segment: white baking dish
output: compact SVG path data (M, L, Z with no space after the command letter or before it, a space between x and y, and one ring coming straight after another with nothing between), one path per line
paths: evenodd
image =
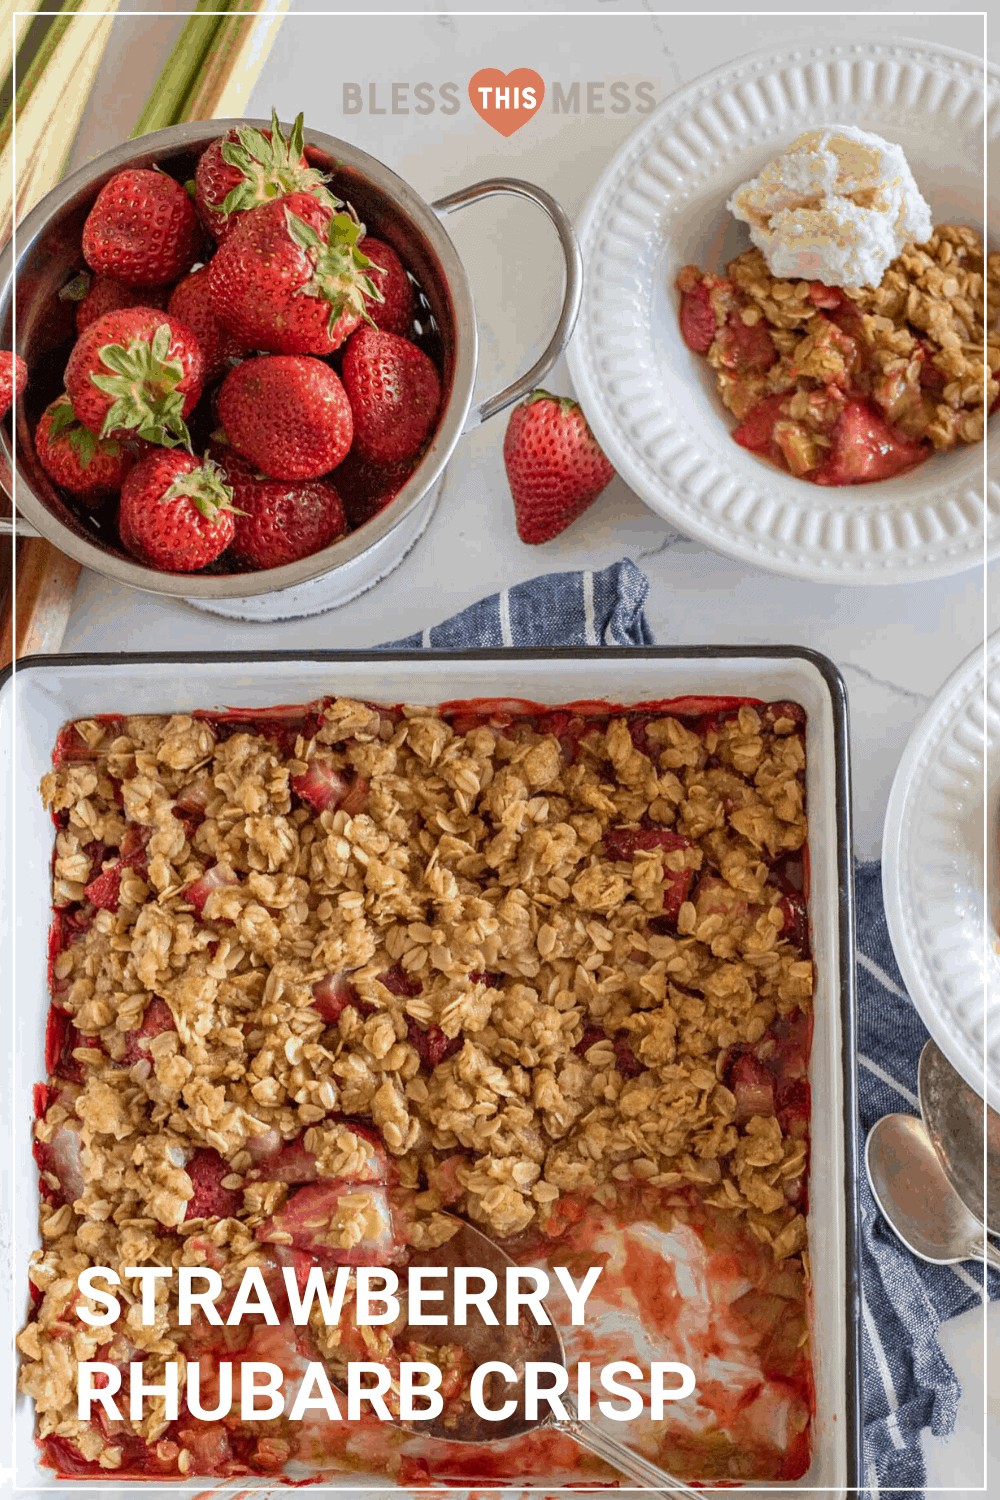
M796 648L705 648L615 651L428 653L80 656L30 658L0 684L0 751L10 810L0 902L0 945L9 985L10 1028L4 1044L10 1140L4 1155L6 1233L13 1290L7 1313L11 1337L27 1313L27 1257L38 1242L36 1171L31 1157L32 1083L43 1078L50 853L54 831L36 790L63 722L100 712L159 712L306 702L332 692L384 703L429 703L476 697L520 697L550 704L597 698L626 704L687 694L720 694L796 700L807 710L807 775L811 868L810 918L817 977L811 1079L813 1095L810 1248L813 1273L813 1356L817 1395L813 1464L797 1485L746 1488L748 1497L778 1488L840 1496L857 1483L859 1432L857 1257L854 1148L853 932L846 694L838 672L824 657ZM176 1492L177 1484L63 1483L37 1465L31 1402L14 1398L15 1360L9 1357L4 1370L4 1420L13 1424L15 1489L33 1495ZM310 1493L370 1494L356 1484L310 1486ZM245 1492L255 1484L237 1479L218 1489ZM289 1491L261 1478L255 1487L276 1495ZM193 1493L213 1487L202 1477L183 1487Z

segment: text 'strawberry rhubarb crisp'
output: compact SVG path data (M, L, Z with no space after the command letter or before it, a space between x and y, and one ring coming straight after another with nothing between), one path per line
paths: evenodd
M181 1327L173 1279L158 1283L156 1324L142 1323L136 1266L209 1267L221 1274L223 1315L248 1267L259 1267L277 1307L288 1306L283 1273L402 1263L447 1241L457 1212L498 1239L519 1263L603 1267L597 1320L567 1332L568 1358L635 1358L636 1341L695 1368L699 1388L675 1416L629 1423L625 1438L669 1470L708 1481L794 1480L808 1469L814 1404L807 1316L807 1189L812 971L806 910L805 714L796 704L695 697L625 709L591 703L554 709L508 700L386 709L338 698L297 709L89 719L65 726L41 790L56 824L46 1081L35 1090L42 1247L31 1257L31 1315L18 1340L43 1463L67 1478L384 1474L406 1483L609 1481L612 1472L552 1431L481 1448L422 1438L383 1421L242 1421L238 1399L241 1362L324 1360L335 1383L347 1360L413 1358L395 1330L356 1326L349 1291L341 1323L268 1326L259 1314L216 1328L200 1313ZM79 1360L143 1361L145 1385L160 1381L167 1360L200 1367L202 1405L212 1403L220 1361L235 1362L233 1407L221 1420L167 1419L162 1399L147 1400L140 1418L78 1420L75 1373ZM100 1264L119 1273L123 1315L108 1329L78 1319L80 1271ZM441 1362L452 1407L467 1401L470 1371L461 1349L449 1344L416 1356Z

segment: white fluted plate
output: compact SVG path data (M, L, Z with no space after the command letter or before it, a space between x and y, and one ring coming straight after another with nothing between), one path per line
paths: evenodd
M882 881L889 932L897 962L908 991L932 1037L961 1075L996 1109L1000 1109L1000 952L997 866L1000 845L1000 636L999 632L972 653L946 683L911 736L896 773L887 809L882 858Z
M840 123L860 126L902 145L936 222L966 222L982 232L984 216L983 141L1000 139L1000 72L965 54L912 41L822 41L792 49L761 51L705 76L665 100L622 147L598 183L578 227L586 263L583 308L568 354L576 392L601 445L626 481L647 504L686 534L732 556L791 576L841 584L872 584L925 580L964 571L1000 552L1000 456L995 441L987 486L982 444L935 456L911 474L867 486L824 488L796 479L731 441L733 421L714 391L713 371L681 342L677 321L676 273L688 262L721 273L726 261L750 244L745 226L734 221L724 205L734 190L805 129ZM1000 242L1000 217L990 217L992 239Z

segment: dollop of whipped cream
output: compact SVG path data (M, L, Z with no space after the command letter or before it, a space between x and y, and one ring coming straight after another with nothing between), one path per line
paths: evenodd
M741 185L727 204L734 217L749 224L751 237L775 277L813 280L837 287L878 286L887 267L908 243L925 241L933 231L929 207L918 189L902 149L876 135L850 126L834 126L801 134L755 178Z

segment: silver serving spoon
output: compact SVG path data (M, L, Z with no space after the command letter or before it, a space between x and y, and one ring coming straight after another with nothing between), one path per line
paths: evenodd
M569 1436L627 1478L645 1487L704 1499L701 1492L671 1476L588 1421L581 1419L574 1399L567 1392L560 1397L568 1418L557 1419L551 1411L537 1420L526 1419L521 1398L513 1415L501 1421L484 1420L468 1404L458 1420L446 1416L403 1424L408 1431L460 1443L484 1444L520 1435L536 1429L554 1430ZM475 1307L469 1307L467 1325L453 1326L452 1277L441 1283L445 1301L434 1303L434 1312L446 1316L447 1324L404 1328L400 1336L427 1345L461 1343L476 1365L498 1360L521 1372L528 1361L542 1361L565 1366L565 1353L557 1325L539 1325L525 1313L518 1326L506 1327L501 1296L495 1309L500 1326L488 1325ZM460 1228L450 1240L435 1249L412 1253L409 1264L418 1266L483 1268L495 1274L499 1288L504 1286L506 1268L517 1264L496 1243L461 1219ZM497 1409L508 1399L523 1397L523 1391L500 1380L495 1391L486 1391L490 1406Z
M950 1184L921 1118L893 1113L880 1119L870 1131L866 1143L866 1170L872 1190L881 1210L898 1237L917 1257L935 1264L952 1264L967 1260L980 1260L1000 1269L1000 1251L987 1238L984 1230Z
M948 1180L978 1221L995 1234L1000 1234L1000 1117L958 1073L933 1041L928 1041L921 1054L918 1071L918 1091L921 1110L927 1130Z

